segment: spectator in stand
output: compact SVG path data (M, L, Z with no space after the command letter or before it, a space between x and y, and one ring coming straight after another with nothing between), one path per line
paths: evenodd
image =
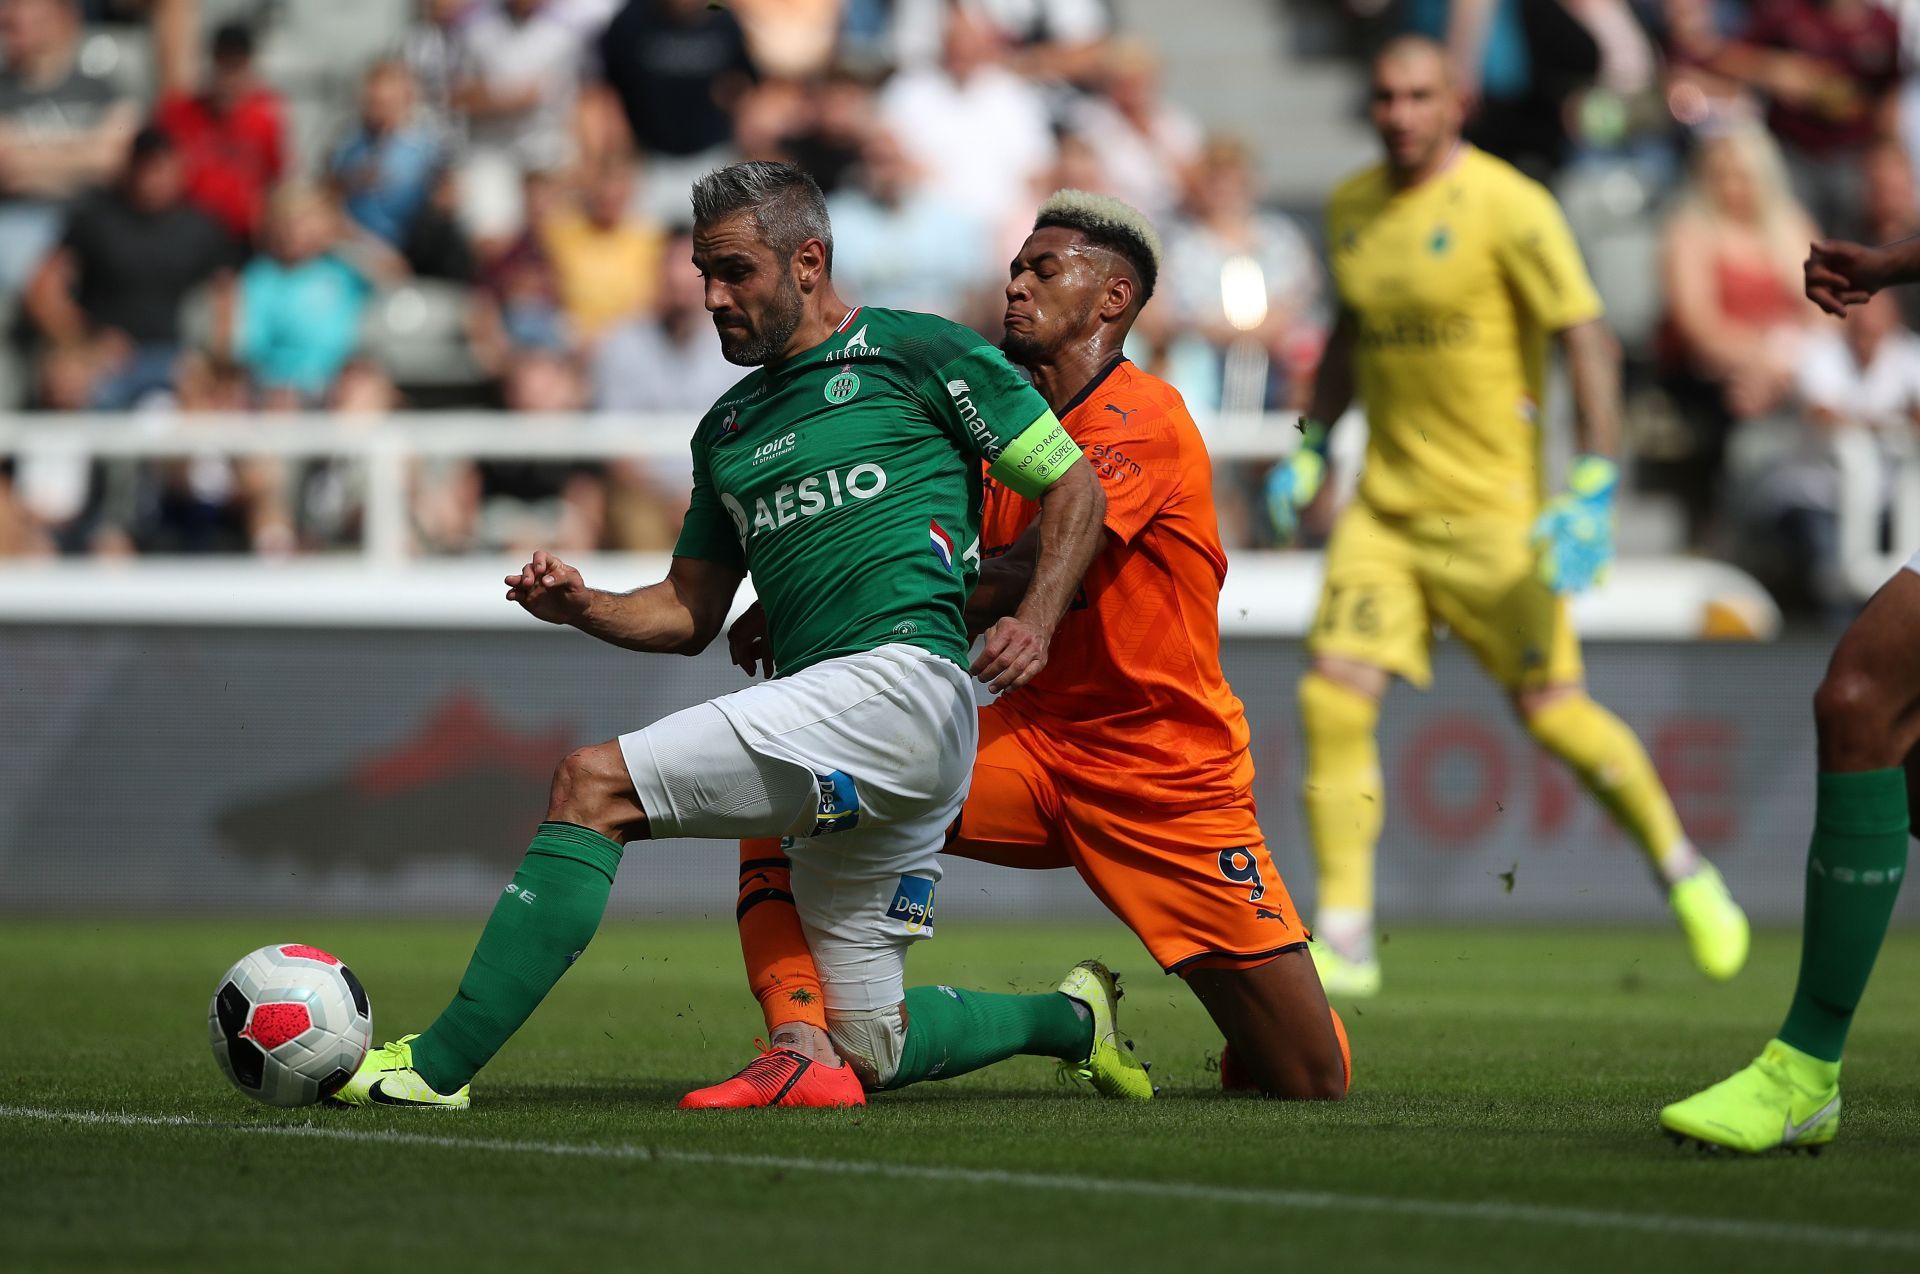
M874 95L867 82L845 71L835 71L804 89L798 110L789 108L785 118L773 118L765 130L772 135L755 155L756 145L749 141L745 106L759 103L766 95L764 89L748 96L737 123L741 133L740 148L744 158L774 157L796 164L812 175L824 194L830 197L839 192L861 160L865 142L874 132Z
M67 201L85 188L111 179L124 165L126 150L138 124L139 109L105 78L87 73L78 63L81 25L73 0L0 0L0 159L0 300L18 294L59 237Z
M1188 198L1190 216L1175 224L1167 241L1165 320L1174 324L1167 351L1169 377L1198 411L1294 411L1304 407L1307 371L1316 364L1325 323L1320 308L1323 284L1317 259L1304 233L1289 217L1259 207L1250 153L1238 139L1217 136L1206 144Z
M656 314L634 316L607 332L592 357L592 399L595 410L611 413L648 413L703 412L743 378L743 370L725 359L704 301L704 283L692 260L692 238L683 233L669 240L660 256L655 287L660 300Z
M559 174L574 162L577 95L584 54L583 40L573 26L548 11L547 0L502 0L497 8L480 9L460 27L454 107L468 120L468 144L462 164L462 208L468 231L485 254L506 245L527 224L522 179L529 173Z
M562 304L558 274L538 231L555 216L562 193L555 181L544 174L528 174L522 189L530 223L507 247L482 263L479 292L473 312L470 342L477 364L491 376L504 379L516 351L531 350L564 353L574 349L575 339Z
M1900 435L1910 442L1920 430L1920 338L1904 326L1895 296L1883 291L1864 304L1850 307L1842 324L1819 323L1810 335L1797 369L1796 386L1804 421L1802 443L1780 459L1757 485L1754 516L1758 538L1775 540L1785 551L1786 561L1775 591L1790 601L1806 600L1823 609L1838 610L1855 603L1839 573L1838 517L1842 495L1834 448L1845 434L1863 435L1879 449L1885 483L1877 494L1876 522L1885 514L1904 451L1894 445Z
M425 205L444 162L443 146L430 129L416 119L414 83L405 63L395 58L376 62L363 79L360 120L332 154L328 174L348 213L358 224L396 248L403 248L413 223Z
M183 200L182 160L168 136L150 127L135 137L123 177L110 189L82 199L71 214L60 246L43 261L25 296L26 311L43 336L53 344L88 349L92 381L89 405L99 410L122 411L172 387L175 364L181 352L181 310L190 292L218 277L226 287L225 271L233 262L233 244L211 218Z
M1111 41L1101 64L1098 94L1082 100L1072 114L1072 128L1095 148L1113 194L1146 213L1154 222L1164 224L1173 214L1180 191L1187 187L1200 156L1203 133L1187 113L1165 102L1160 91L1160 62L1150 45L1136 38Z
M988 227L971 215L934 195L897 140L884 130L867 140L857 186L833 197L828 204L836 233L834 271L850 302L945 315L958 314L968 293L1002 274L991 256ZM1033 211L1029 207L1024 220L1030 231Z
M420 0L419 17L402 32L391 54L406 65L415 84L423 122L449 147L456 148L464 141L464 122L455 105L455 89L462 77L460 69L461 29L466 21L479 7L479 0Z
M601 413L669 415L679 417L677 433L683 437L696 418L740 381L743 369L726 360L704 302L704 283L692 260L692 237L681 234L666 245L658 285L661 302L657 316L636 318L611 330L600 343L592 358L593 407ZM607 518L608 547L630 551L664 551L672 548L685 513L692 478L690 460L682 453L669 460L619 461L610 466Z
M1793 190L1819 226L1838 237L1857 238L1863 234L1861 157L1875 138L1897 135L1900 31L1896 17L1872 0L1761 0L1753 6L1752 22L1740 38L1723 44L1706 59L1708 67L1758 91L1768 99L1768 126L1784 147Z
M1913 160L1903 143L1890 138L1882 138L1868 148L1863 158L1863 215L1867 228L1865 242L1877 244L1888 243L1920 234L1920 191L1916 190Z
M565 205L539 228L543 245L556 273L560 297L576 337L590 347L609 327L650 309L654 304L664 236L657 224L631 211L636 203L633 165L623 159L609 159L587 178L578 205Z
M997 227L1026 201L1030 183L1054 161L1055 142L1045 101L1039 89L1007 67L1000 33L966 7L954 7L947 18L940 63L900 72L883 88L878 101L879 120L899 138L919 168L928 175L931 193L965 214Z
M159 77L159 96L154 108L154 122L179 145L185 162L186 197L217 220L240 242L251 244L260 227L268 192L281 180L287 165L283 103L277 94L258 80L254 64L254 38L247 26L231 22L216 29L210 45L210 71L203 86L197 70L200 0L154 0L153 34Z
M938 61L950 16L963 10L971 20L986 24L1009 50L1012 69L1028 79L1049 84L1082 84L1096 76L1103 53L1102 42L1113 33L1112 13L1106 0L892 0L895 60L903 69L924 66Z
M654 216L664 219L686 216L686 196L695 177L730 160L734 125L732 112L742 93L757 79L740 23L726 7L708 5L705 0L628 0L599 38L600 65L607 90L615 97L634 145L649 158Z
M347 233L336 203L320 188L297 185L278 190L270 202L264 233L265 251L246 266L239 279L235 314L228 337L233 356L249 370L267 408L286 410L325 402L336 378L359 347L361 323L376 284L402 276L405 265L379 240Z
M844 0L733 0L729 7L739 19L752 61L767 76L809 82L826 73L833 58Z
M14 487L14 462L11 457L0 458L0 559L50 556L54 550L52 539L17 494Z
M486 461L478 465L480 502L475 532L479 547L521 553L547 545L559 553L595 551L602 545L606 511L606 487L599 465L564 461ZM504 379L502 405L508 412L557 417L581 411L586 402L580 369L570 356L549 351L523 351L515 356Z
M458 176L451 168L442 168L434 177L425 201L410 223L401 250L409 270L417 277L473 284L479 275L473 247L458 219Z
M1695 150L1689 184L1665 229L1663 274L1668 288L1662 347L1668 382L1693 440L1692 454L1672 471L1695 544L1703 544L1711 527L1729 433L1739 422L1767 416L1786 404L1803 338L1818 311L1802 296L1801 265L1815 228L1788 189L1777 147L1756 124L1730 126L1705 138Z

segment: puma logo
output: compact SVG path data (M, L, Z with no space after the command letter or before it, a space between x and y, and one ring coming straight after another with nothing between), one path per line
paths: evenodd
M1127 423L1129 417L1139 409L1123 410L1114 404L1109 403L1105 405L1105 410L1119 414L1122 418L1123 426Z

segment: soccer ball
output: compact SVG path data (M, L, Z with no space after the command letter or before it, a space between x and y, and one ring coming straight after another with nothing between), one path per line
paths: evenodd
M369 1000L360 982L338 958L317 947L300 944L276 944L260 948L241 959L221 978L208 1011L211 1050L222 1073L243 1093L271 1106L296 1107L323 1101L344 1086L360 1065L371 1044L372 1022Z

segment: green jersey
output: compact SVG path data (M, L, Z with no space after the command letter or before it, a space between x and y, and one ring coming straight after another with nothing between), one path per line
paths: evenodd
M675 555L734 564L750 572L765 611L776 670L785 676L816 662L896 643L913 644L965 666L968 643L962 609L978 575L983 461L998 481L1035 497L1081 454L1042 398L990 344L960 324L924 314L862 307L852 311L826 341L784 363L752 371L703 417L692 439L694 490Z

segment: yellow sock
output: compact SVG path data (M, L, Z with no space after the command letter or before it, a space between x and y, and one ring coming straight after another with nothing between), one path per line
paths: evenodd
M1668 883L1689 874L1698 859L1686 839L1670 799L1639 740L1624 722L1581 692L1557 699L1530 717L1526 724L1536 740L1573 770L1582 783L1637 842Z
M1300 680L1298 694L1306 746L1304 809L1318 871L1318 909L1368 917L1369 925L1374 902L1374 855L1384 816L1384 788L1375 733L1380 705L1368 696L1311 671Z

